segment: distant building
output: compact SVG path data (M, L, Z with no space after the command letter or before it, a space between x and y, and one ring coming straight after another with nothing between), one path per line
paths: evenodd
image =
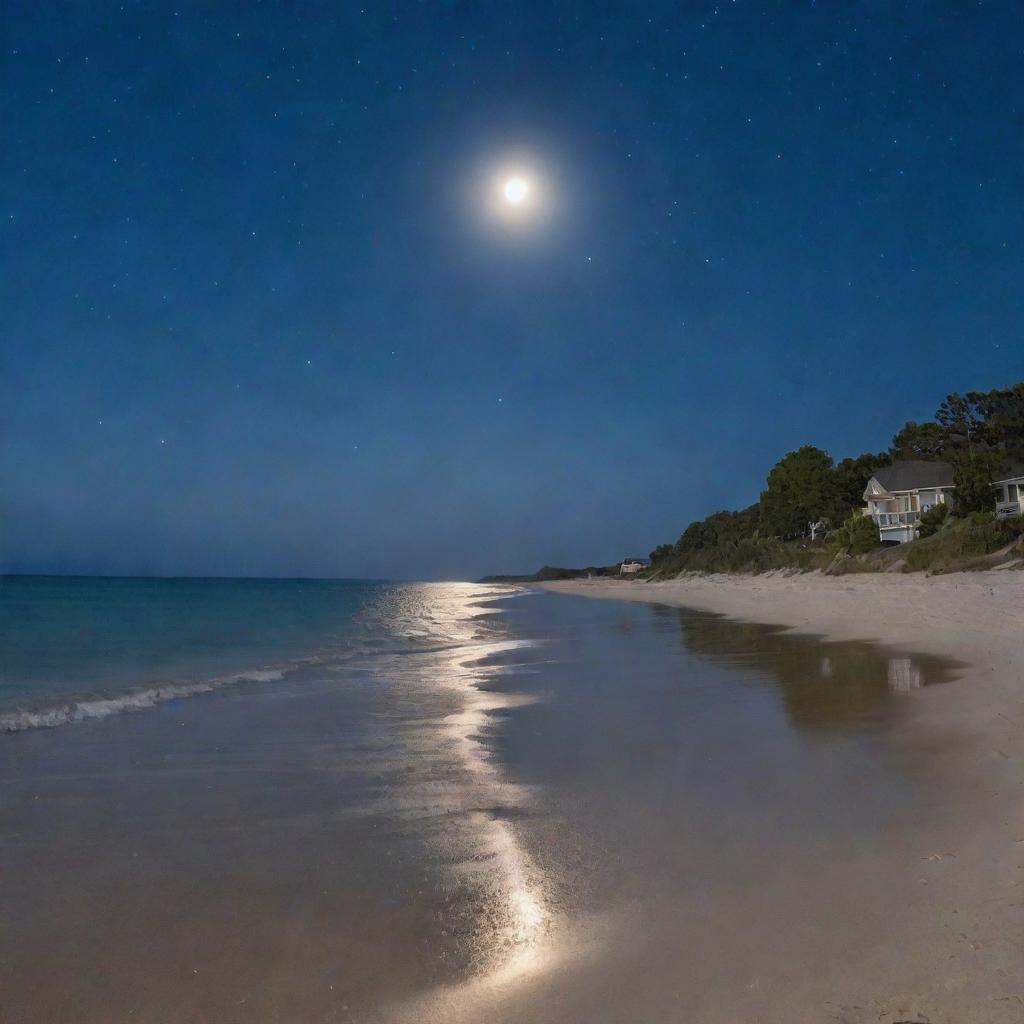
M1024 514L1024 465L1017 464L1009 467L1004 471L1006 475L992 482L997 491L996 508L996 517L1000 519L1010 518Z
M939 461L907 460L878 469L869 481L863 496L867 504L863 512L877 523L881 542L903 543L914 539L921 514L937 504L943 503L952 506L954 486L952 465Z
M921 514L937 504L943 503L952 507L954 500L953 468L947 463L937 461L907 460L879 469L869 481L863 496L867 504L862 511L877 523L881 542L901 543L915 539ZM991 483L996 492L995 514L998 519L1010 518L1024 514L1024 464L1013 464L1003 469L1003 475Z
M625 558L620 565L620 575L633 575L639 573L650 565L649 559Z

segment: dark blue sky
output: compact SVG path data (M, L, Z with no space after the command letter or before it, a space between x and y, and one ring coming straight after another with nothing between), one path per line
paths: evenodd
M2 33L0 356L0 560L12 571L445 577L612 560L675 538L691 518L755 501L769 467L788 449L813 441L837 457L883 448L905 418L927 418L947 391L1002 386L1023 377L1024 18L1017 4L859 4L394 4L39 4L8 3ZM480 196L481 178L514 162L526 159L545 195L545 215L499 223Z

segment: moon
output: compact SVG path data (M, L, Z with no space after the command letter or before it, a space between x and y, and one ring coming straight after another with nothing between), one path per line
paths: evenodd
M529 182L523 178L518 176L509 178L505 183L503 189L503 194L506 201L514 206L522 205L528 197L530 190Z
M509 238L524 239L537 236L553 215L554 197L552 169L533 154L512 152L498 155L479 167L467 196L474 202L473 217L483 213L486 222Z

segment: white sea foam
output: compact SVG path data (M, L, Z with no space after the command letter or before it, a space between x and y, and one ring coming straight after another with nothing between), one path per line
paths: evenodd
M120 694L104 695L74 695L61 697L27 708L17 708L0 714L0 733L15 733L33 729L50 728L101 718L127 711L140 710L173 700L211 692L221 688L245 683L278 681L283 678L289 668L266 668L235 673L197 682L169 683L137 688Z

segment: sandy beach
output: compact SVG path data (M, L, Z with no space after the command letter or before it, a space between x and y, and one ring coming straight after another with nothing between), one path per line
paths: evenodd
M994 730L1024 748L1024 723L1017 706L1024 691L1024 572L999 570L938 576L919 574L878 574L827 576L817 573L769 573L757 575L690 574L665 582L587 580L541 584L550 591L587 597L648 602L709 612L745 621L777 625L832 640L866 640L954 659L966 664L967 675L985 683L955 695L943 694L941 714L955 711L959 724ZM1005 732L1009 721L1017 722L1017 731Z
M912 650L955 660L958 666L955 685L918 689L900 742L931 753L923 760L947 788L947 798L915 825L922 845L912 888L894 897L891 926L915 917L918 927L900 948L892 975L884 977L878 964L852 963L844 970L848 981L859 977L863 994L885 991L915 963L916 999L905 988L908 1020L1004 1021L1024 1019L1024 782L1024 630L1024 574L1005 570L935 577L904 575L826 577L819 574L689 575L667 582L584 581L543 584L548 592L653 604L710 612L728 619L785 626L784 635L822 638L825 642L867 640L891 651ZM882 878L900 864L900 852L874 848L870 854L880 870L876 882L866 883L861 895L867 904L887 885ZM866 1020L864 1007L839 1013L834 1020ZM998 978L1008 983L999 995L989 995ZM891 947L889 937L877 936L878 944Z

